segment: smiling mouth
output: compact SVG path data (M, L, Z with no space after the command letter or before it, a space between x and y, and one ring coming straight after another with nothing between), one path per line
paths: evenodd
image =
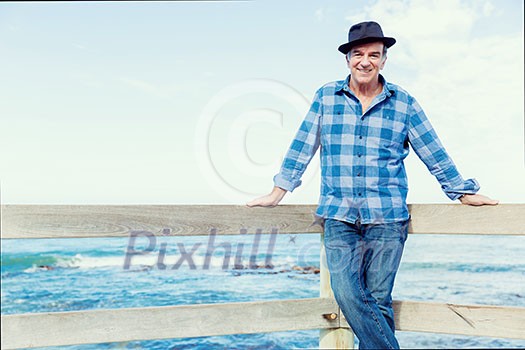
M371 73L372 71L372 69L358 69L359 72L367 74L365 73Z

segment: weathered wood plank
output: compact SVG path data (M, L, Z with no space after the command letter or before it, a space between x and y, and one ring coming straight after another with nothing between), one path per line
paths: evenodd
M210 304L122 309L113 309L67 312L11 315L1 316L1 327L2 331L1 348L6 349L111 342L220 335L240 334L337 327L338 322L325 319L322 315L327 313L338 312L337 304L333 299L323 298L252 302L220 304Z
M2 238L46 238L69 237L126 237L132 231L148 231L161 236L168 229L171 235L207 235L212 229L216 229L218 234L239 234L243 228L248 233L255 233L258 229L266 234L277 228L277 233L321 233L322 227L314 223L315 205L282 205L272 209L230 205L1 205ZM471 207L452 204L415 204L409 206L412 216L410 233L460 234L492 234L525 235L525 204L501 204L497 206Z
M506 338L525 339L525 307L494 306L482 305L461 305L427 302L403 301L394 301L396 329L402 331L408 331L464 335L481 336L500 338ZM341 327L349 327L343 315L341 321Z
M322 315L338 311L335 300L327 298L220 304L192 305L127 309L118 309L15 315L7 315L1 316L2 337L1 342L2 349L111 342L234 334L241 334L306 329L324 329L338 327L339 321L326 320ZM514 307L472 305L457 305L437 303L405 301L395 301L394 305L397 329L403 331L411 331L525 339L525 308ZM341 327L349 327L341 314Z
M212 229L216 229L218 234L239 234L242 228L248 233L255 233L257 229L269 234L274 227L278 233L313 232L321 232L321 227L313 225L315 206L280 206L272 209L230 205L68 205L2 205L2 238L86 237L126 237L132 231L148 231L161 236L168 228L171 235L208 235Z
M457 204L414 204L409 206L410 213L412 218L409 232L431 234L477 234L500 235L525 235L525 204L500 204L496 206L486 206L476 207Z

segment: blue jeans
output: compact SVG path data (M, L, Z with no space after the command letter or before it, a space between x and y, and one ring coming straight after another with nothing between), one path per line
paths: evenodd
M358 338L360 349L398 349L399 345L395 335L394 315L391 295L395 277L399 266L405 242L407 238L409 220L401 222L382 224L355 224L326 218L324 230L324 241L328 266L330 273L331 286L337 302L353 331Z

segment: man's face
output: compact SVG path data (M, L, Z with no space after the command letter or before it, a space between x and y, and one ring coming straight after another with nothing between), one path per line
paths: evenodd
M353 47L347 56L347 62L351 72L351 76L352 80L359 84L368 84L378 80L379 73L383 68L386 61L386 56L383 56L383 50L384 44L381 42L374 42Z

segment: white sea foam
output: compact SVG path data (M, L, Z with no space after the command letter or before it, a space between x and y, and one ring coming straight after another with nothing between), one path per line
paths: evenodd
M47 267L40 267L35 265L23 271L29 273L57 268L72 268L89 269L109 267L114 267L125 268L126 256L123 253L122 256L113 256L97 257L78 254L73 257L59 258L54 266ZM156 269L159 262L164 263L167 269L171 269L175 264L180 263L179 268L185 269L190 268L190 262L186 259L181 259L181 254L167 255L159 261L158 253L152 252L151 254L137 255L129 257L129 264L126 269L132 270L149 268ZM225 261L224 254L219 254L214 255L207 262L204 254L192 256L190 260L193 267L197 269L222 269L223 264L227 263L227 268L234 268L234 264L236 263L234 255L230 256L229 261ZM285 268L297 264L296 258L289 256L277 258L275 257L268 261L276 268ZM255 264L259 266L266 266L266 254L259 254L255 260ZM251 264L250 257L247 253L241 260L241 263L245 268Z

